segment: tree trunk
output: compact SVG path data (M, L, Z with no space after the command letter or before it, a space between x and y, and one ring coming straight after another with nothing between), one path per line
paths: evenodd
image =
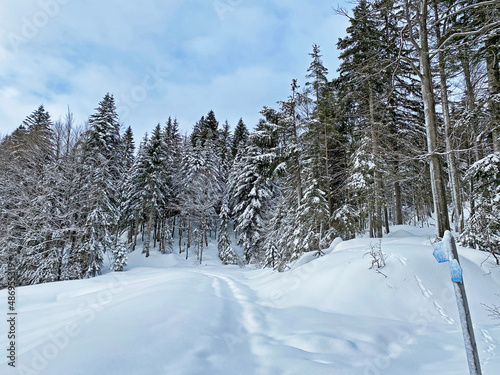
M183 253L182 252L182 240L183 230L182 226L184 221L183 222L182 218L179 218L179 225L178 229L179 237L179 254Z
M189 249L191 245L191 228L192 230L191 223L191 218L189 218L188 221L188 225L187 242L187 249Z
M382 190L383 192L381 176L379 165L379 160L380 156L379 154L378 131L376 128L375 114L373 92L370 82L369 84L369 102L370 124L372 143L372 153L374 160L375 167L374 176L375 183L374 190L374 211L372 216L373 218L373 233L375 237L380 238L383 236L382 203Z
M171 235L172 239L174 238L175 234L176 217L176 216L173 217L172 231Z
M483 156L482 148L479 135L478 124L478 118L476 112L476 97L474 87L472 83L471 69L470 64L470 60L467 48L463 48L461 55L461 61L464 77L466 91L467 105L467 112L472 114L472 115L468 124L468 128L471 132L471 138L473 139L474 159L475 162L479 161Z
M491 37L485 42L486 52L486 62L488 81L488 88L490 96L489 107L493 146L494 152L500 152L500 36L496 35Z
M137 243L138 231L138 225L136 221L134 224L134 237L133 250L135 251Z
M203 255L203 251L204 247L203 244L203 240L201 240L199 246L200 247L199 250L199 261L201 265L202 263Z
M166 250L163 232L164 228L163 220L160 220L158 226L158 237L160 253L165 254Z
M330 183L329 162L328 141L328 130L326 121L324 121L324 137L325 157L325 161L326 183L327 197L329 209L329 215L331 216L333 212L332 211L333 208L332 201Z
M437 225L437 236L442 237L445 231L450 229L445 188L443 171L440 156L435 152L439 152L438 132L435 109L435 100L433 92L432 75L431 64L429 54L427 22L428 14L427 0L421 0L418 8L419 35L420 47L418 50L420 66L421 82L421 87L423 99L426 130L431 183L434 207Z
M401 187L399 181L394 182L394 217L395 225L402 225L403 223L402 203L401 196Z
M145 235L143 251L146 255L146 257L149 257L150 253L150 238L152 229L153 219L154 208L152 206L149 213L149 214L147 227L145 231Z
M206 216L203 220L203 228L201 246L203 249L203 240L208 248L208 244L207 227L207 220Z
M158 225L157 220L156 218L154 223L153 238L153 248L156 248L156 246L158 230L157 231Z
M298 154L295 151L294 156L294 161L296 170L297 188L298 202L298 206L300 206L302 201L303 195L302 181L301 172L301 168ZM293 128L293 132L294 142L297 146L298 142L298 137L296 121L295 101L296 91L297 86L296 85L296 80L293 80L292 89L292 106Z
M453 208L453 216L455 224L455 230L457 233L461 233L464 225L462 201L461 197L459 177L458 175L455 154L452 146L451 133L451 121L448 94L446 68L444 55L443 51L439 51L438 54L441 91L441 101L442 105L445 131L446 154L448 166ZM437 41L441 41L441 34L439 24L436 28ZM439 19L436 0L434 0L435 15L436 21Z
M390 233L389 219L388 210L387 206L384 206L384 219L385 224L386 234Z

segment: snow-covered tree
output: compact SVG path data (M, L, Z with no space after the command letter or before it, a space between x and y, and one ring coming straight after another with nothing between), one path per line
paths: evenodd
M242 157L236 161L231 174L229 185L229 189L231 198L232 214L235 224L235 229L238 239L238 244L243 247L245 259L247 263L254 259L258 259L261 251L264 239L264 234L265 216L268 205L268 201L271 196L271 191L267 180L259 171L259 150L253 146L249 146Z
M229 219L229 209L227 204L223 204L221 209L220 218L220 223L218 235L218 255L221 260L224 264L238 264L239 260L238 256L232 247L230 238L229 233L228 225Z
M124 269L127 265L128 256L127 255L129 251L127 244L124 243L120 241L113 249L112 251L113 259L111 266L111 271L118 272L120 272L124 270Z
M81 263L79 269L84 274L80 276L92 277L101 273L104 253L108 251L112 252L117 243L119 232L118 224L121 214L120 196L118 190L123 171L123 151L117 114L113 95L107 93L89 120L88 130L85 135L82 163L82 188L86 203L86 208L84 225L86 233L81 245L72 259Z
M294 246L294 234L296 226L295 218L296 216L296 209L295 198L288 199L280 192L277 197L272 198L276 202L272 210L271 216L267 223L267 229L265 235L265 240L264 247L266 251L262 263L263 267L269 267L279 271L284 271L286 265L291 259Z
M170 169L168 152L164 135L159 124L155 128L150 139L146 135L141 145L128 182L128 195L127 210L135 228L141 223L144 228L143 252L148 258L150 254L151 238L151 234L156 235L153 239L154 245L160 236L161 229L167 219L167 203L172 194L168 173Z
M304 195L301 204L297 209L296 226L294 233L294 252L292 255L292 259L298 258L302 252L317 251L317 255L322 255L322 249L328 247L332 239L332 234L329 223L329 211L328 202L326 198L326 193L320 189L318 180L312 177L305 180L305 186Z
M232 141L231 150L233 159L235 158L239 150L243 149L246 145L249 138L249 132L242 118L240 118L234 132L234 135Z
M476 189L474 193L474 198L476 203L474 211L466 225L465 229L460 238L465 245L485 251L490 252L496 260L496 264L500 264L500 153L496 152L489 155L472 165L467 173L476 183Z

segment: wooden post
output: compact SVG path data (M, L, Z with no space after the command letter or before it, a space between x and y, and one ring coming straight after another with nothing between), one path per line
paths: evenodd
M469 368L469 373L472 375L482 375L480 363L470 312L464 285L463 280L460 282L453 282L462 329ZM450 262L455 258L459 263L459 258L458 253L454 239L450 232L446 231L442 241L449 245L449 252Z

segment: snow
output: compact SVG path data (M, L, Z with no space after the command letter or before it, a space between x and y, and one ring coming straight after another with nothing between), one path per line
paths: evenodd
M285 272L222 265L217 256L217 244L214 239L205 251L203 265L197 264L195 254L185 261L185 253L162 255L155 251L146 259L139 249L129 255L129 263L124 272L107 274L91 279L53 283L17 288L18 325L17 370L7 366L7 357L0 358L1 374L86 374L266 374L465 374L468 368L455 296L448 265L436 263L430 239L435 230L401 226L390 229L393 235L385 237L381 244L387 263L380 274L369 268L371 263L368 252L373 239L361 238L348 241L335 240L323 257L318 258L308 252ZM483 252L459 247L460 260L476 336L483 374L497 374L500 363L497 347L500 340L500 328L482 304L499 304L500 270ZM7 319L1 319L0 332L7 332ZM6 334L1 334L1 347L8 348ZM7 292L1 290L0 301L7 301Z

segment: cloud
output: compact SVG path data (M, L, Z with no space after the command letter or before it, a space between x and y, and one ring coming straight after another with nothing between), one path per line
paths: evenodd
M335 43L344 33L346 21L334 14L330 0L318 0L313 3L305 2L251 0L183 0L128 2L117 0L28 0L21 2L0 2L0 132L5 134L14 130L42 102L55 119L64 115L69 104L79 124L86 121L106 92L113 93L119 104L123 123L132 126L137 138L170 115L178 116L183 132L187 132L200 117L213 109L221 123L227 118L233 126L242 116L250 127L258 121L260 108L288 97L291 78L303 79L309 64L312 42L321 45L325 63L333 74L336 67ZM221 16L221 4L225 6Z

